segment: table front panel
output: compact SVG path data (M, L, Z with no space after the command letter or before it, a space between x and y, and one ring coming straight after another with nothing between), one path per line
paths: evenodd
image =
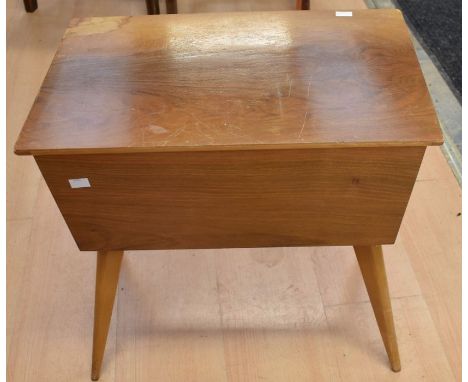
M402 148L360 148L187 152L37 156L36 160L73 236L81 250L121 249L125 250L156 249L292 246L321 245L353 245L389 244L394 242L424 153L424 147L406 147ZM69 179L89 179L90 187L71 188Z

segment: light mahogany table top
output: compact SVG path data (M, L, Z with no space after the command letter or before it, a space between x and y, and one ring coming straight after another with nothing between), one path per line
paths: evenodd
M442 137L425 83L401 13L396 10L353 11L352 17L337 17L333 11L241 13L93 18L75 19L67 31L23 129L15 149L18 154L43 154L210 150L370 146L424 146L442 143Z

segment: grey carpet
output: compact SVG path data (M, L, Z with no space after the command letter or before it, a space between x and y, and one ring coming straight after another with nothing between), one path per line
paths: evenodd
M462 44L462 0L395 0L396 5L400 8L415 32L422 44L431 56L436 58L436 62L441 70L443 71L448 82L458 99L461 100L462 86L462 60L461 56Z

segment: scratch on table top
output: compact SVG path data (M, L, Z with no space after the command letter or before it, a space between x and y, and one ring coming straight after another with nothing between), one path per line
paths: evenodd
M158 115L163 113L163 111L161 110L159 111L155 111L148 113L148 116Z
M192 113L190 113L190 114L195 121L194 127L195 127L197 131L201 133L204 137L213 142L214 140L214 138L204 130L199 128L199 126L200 124L206 128L210 130L214 130L211 126L201 120Z
M302 138L302 134L306 123L307 121L307 117L309 112L307 110L304 115L303 123L300 131L298 137L301 138Z
M283 116L283 110L282 99L282 95L278 86L277 87L277 95L279 106L280 111L280 115Z
M67 38L73 36L83 36L88 35L108 33L120 28L131 20L129 16L114 16L112 17L94 17L80 18L72 19L69 27L65 32L64 38Z
M156 125L152 124L151 124L146 127L146 130L154 134L165 134L169 132L168 130L161 126Z
M163 141L160 143L164 146L167 146L170 140L178 136L184 132L186 128L187 124L186 121L183 126L177 129L172 133Z

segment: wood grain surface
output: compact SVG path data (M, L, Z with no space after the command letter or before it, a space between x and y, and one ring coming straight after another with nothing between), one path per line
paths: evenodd
M442 138L435 113L401 13L395 10L356 10L351 17L336 17L333 11L302 12L298 11L125 17L85 18L73 20L55 57L14 150L19 154L44 154L155 151L220 150L241 148L367 146L407 146L441 144Z
M362 148L294 150L269 150L172 153L151 153L41 156L35 157L40 169L78 245L81 250L269 247L273 246L390 244L394 242L424 153L425 147L410 148ZM89 178L90 188L71 189L69 178Z

